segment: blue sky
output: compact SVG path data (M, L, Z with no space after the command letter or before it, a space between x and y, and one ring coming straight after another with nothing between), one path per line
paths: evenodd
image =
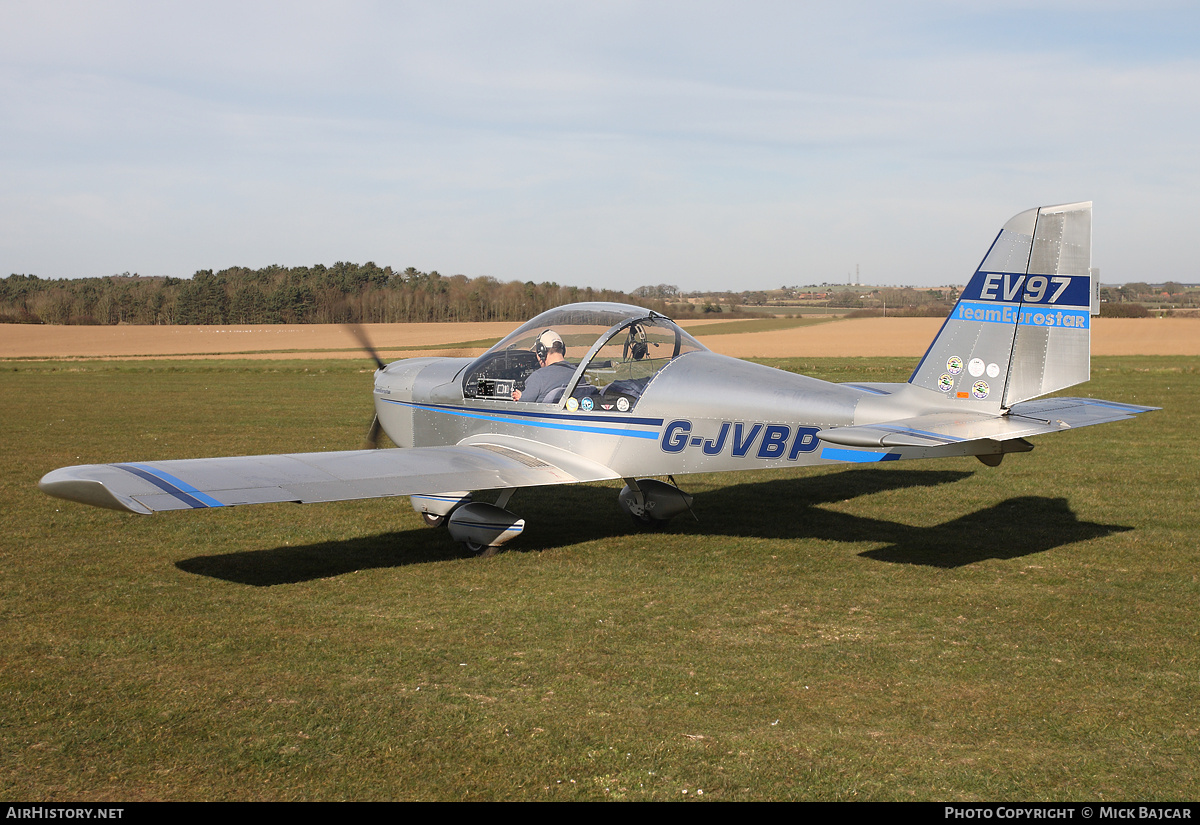
M364 261L458 274L626 289L649 283L733 290L844 280L859 265L864 282L927 285L964 282L1007 217L1034 205L1094 200L1094 261L1105 282L1200 280L1192 238L1200 211L1200 6L1191 3L1045 2L784 3L624 2L256 3L0 2L0 270L56 278L134 272L185 277L199 269Z

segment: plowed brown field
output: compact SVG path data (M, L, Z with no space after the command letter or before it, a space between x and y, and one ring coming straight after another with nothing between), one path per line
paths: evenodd
M364 357L354 339L341 325L175 326L44 326L0 324L0 359L13 358L351 358ZM727 321L684 324L713 351L739 357L921 356L939 329L942 318L869 318L836 320L816 325L758 333L708 334ZM385 324L364 325L365 331L386 359L430 355L466 356L481 353L484 347L472 342L502 337L517 325L507 323ZM1093 319L1092 351L1094 355L1200 355L1200 319Z
M702 338L705 344L715 351L738 357L785 357L922 356L944 322L939 318L866 318L839 320L824 324L769 332L725 335ZM1094 318L1093 322L1092 355L1200 355L1200 319L1158 318L1136 319Z

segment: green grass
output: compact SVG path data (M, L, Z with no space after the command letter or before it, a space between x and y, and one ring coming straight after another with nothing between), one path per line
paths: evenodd
M1192 800L1200 777L1197 460L1187 445L1200 426L1200 358L1096 358L1091 382L1072 392L1165 408L1140 419L1039 438L1036 450L990 470L972 459L683 478L701 522L682 516L663 534L633 533L619 513L612 484L519 492L510 506L528 520L527 533L494 559L467 558L441 531L424 528L405 500L130 516L49 499L33 486L47 470L73 463L357 447L370 420L370 369L343 362L24 362L0 367L0 492L0 797L7 800L276 799L688 799L745 799ZM838 381L906 379L912 359L802 360L777 364Z

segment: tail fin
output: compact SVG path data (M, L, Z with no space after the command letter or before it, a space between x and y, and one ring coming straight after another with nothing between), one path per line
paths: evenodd
M908 383L943 393L976 409L994 411L1090 379L1090 317L1096 309L1091 268L1091 201L1029 210L1012 217L1003 227Z

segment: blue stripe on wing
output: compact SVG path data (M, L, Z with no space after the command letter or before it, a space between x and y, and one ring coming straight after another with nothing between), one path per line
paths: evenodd
M183 481L165 472L146 464L114 464L113 466L131 473L151 483L190 507L195 508L221 507L226 505L216 499L200 491Z

